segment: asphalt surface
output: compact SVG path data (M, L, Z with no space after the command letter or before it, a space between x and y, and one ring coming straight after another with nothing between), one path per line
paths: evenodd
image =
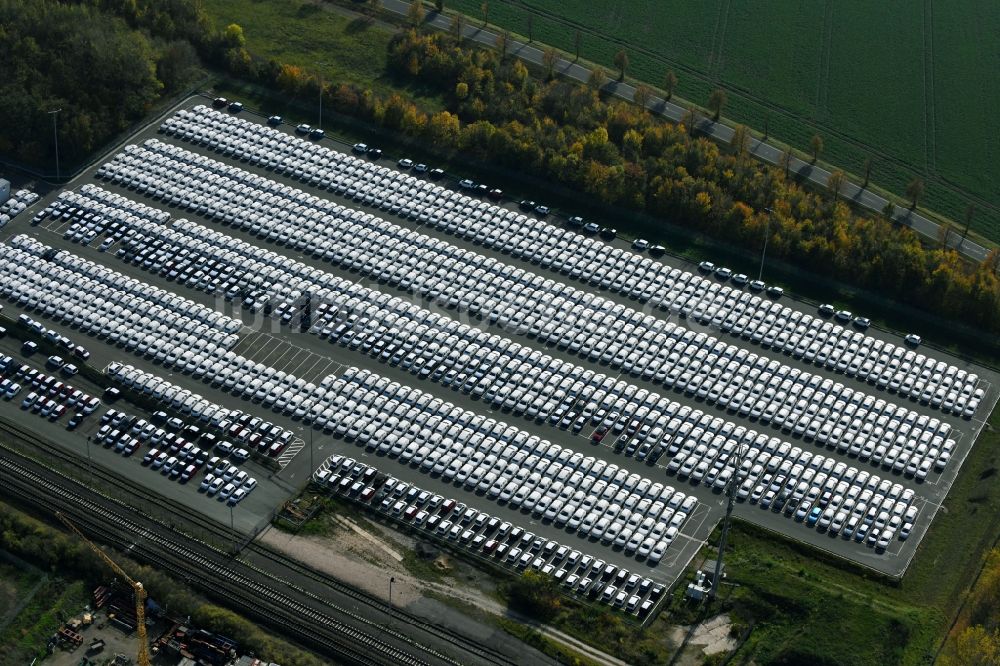
M723 514L723 498L706 487L692 485L589 441L586 431L579 435L505 414L494 415L536 435L587 454L602 456L626 468L696 495L701 502L661 564L651 568L622 552L587 541L549 524L540 524L527 515L431 477L395 460L371 455L355 445L317 433L310 438L310 429L274 413L265 418L296 430L305 446L272 481L274 503L266 506L240 505L247 515L242 525L255 525L295 489L307 483L309 475L324 458L336 452L357 458L404 480L451 497L530 530L659 581L673 582L690 560ZM753 522L895 576L901 574L958 472L961 463L983 424L978 418L968 421L943 415L935 409L917 408L950 422L958 432L959 449L944 474L923 483L886 473L870 465L785 435L781 437L807 450L814 450L914 488L923 507L910 540L894 543L886 554L878 554L858 544L822 535L782 515L740 503L735 512ZM274 322L233 310L223 299L172 284L171 288L193 300L244 318L247 325L236 352L314 381L347 365L362 366L403 383L416 383L408 373L313 336L278 328ZM4 232L3 237L26 232L48 245L68 249L121 272L155 284L161 279L112 256L62 240L60 225L27 226L30 216L56 195L56 191L17 218ZM166 377L227 407L247 410L250 403L216 390L186 375L169 373L156 364L92 340L87 345L95 353L91 363L98 367L117 359ZM478 401L432 382L419 382L422 390L472 411L493 413ZM422 232L537 273L547 274L547 270L420 226ZM240 167L356 208L363 206L245 163ZM96 180L88 173L69 184L70 189L89 182L159 208L165 207L137 193ZM222 161L228 159L203 148L157 134L155 125L129 140L134 144L153 136ZM743 419L680 393L671 392L669 398L740 423ZM274 250L341 276L357 280L359 276L275 245ZM168 207L174 218L188 217L261 246L267 242ZM987 414L996 398L997 377L990 371L974 367L991 389L978 417ZM555 348L545 348L548 354L605 372L609 371ZM841 375L835 380L874 395L883 393L864 383ZM817 367L781 354L781 362L816 373ZM537 341L507 330L496 331L535 348L542 347ZM438 311L476 326L486 325L452 309ZM726 341L736 338L685 320L684 327L699 328ZM969 363L938 352L930 353L963 368L974 368ZM391 287L359 280L374 289L414 298ZM640 304L603 291L601 295L641 310ZM783 301L810 313L814 308L785 296ZM868 333L898 343L896 335L873 329ZM629 381L663 393L663 388L633 377ZM667 255L661 261L689 269L693 267ZM747 426L767 433L771 427L751 422ZM898 403L907 401L891 393L879 396ZM183 104L190 107L208 100L196 97ZM769 357L780 356L771 350L756 350ZM205 503L205 498L194 495L195 507ZM390 218L394 222L413 226L411 221ZM16 317L16 307L8 305L8 314ZM66 331L70 337L82 337L78 331ZM740 346L753 347L750 342L740 341ZM113 465L122 462L113 454Z
M852 182L845 182L839 193L843 199L877 213L881 213L889 201L883 197ZM937 241L940 232L939 225L915 211L897 206L892 220L910 227L922 235ZM793 156L789 164L789 171L821 187L826 188L831 171ZM949 229L947 245L976 262L986 259L989 249L967 239L963 241L960 233ZM749 153L762 161L772 165L780 164L784 153L783 149L752 137L747 144ZM652 96L645 106L654 114L663 116L674 122L680 122L689 110L657 96ZM727 125L701 117L694 126L697 131L727 145L732 139L735 130ZM508 53L540 67L543 67L543 48L511 38ZM571 60L558 58L554 67L555 73L580 82L587 82L591 75L591 69ZM471 21L463 27L463 37L490 48L496 48L497 33ZM635 85L610 79L603 89L608 93L629 101L634 101ZM428 12L425 24L441 31L450 31L452 23L451 18L436 12ZM407 16L411 3L404 0L383 0L382 8L403 16Z

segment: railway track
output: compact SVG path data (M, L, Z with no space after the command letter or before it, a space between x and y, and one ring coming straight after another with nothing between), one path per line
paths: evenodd
M105 503L90 500L37 472L4 456L0 460L0 468L4 473L4 490L49 512L59 511L71 517L81 530L142 559L148 559L170 572L186 577L198 586L252 611L257 616L280 621L282 628L308 644L324 646L333 655L348 659L354 664L430 666L429 662L344 623L241 571L238 567L225 564L226 556L216 550L217 557L208 556L205 548L192 548L109 508Z
M7 478L0 488L49 512L55 507L74 518L85 531L187 579L211 593L220 594L256 616L261 617L305 641L356 663L425 664L421 659L336 618L325 611L352 618L395 641L408 644L408 649L431 658L434 663L469 664L416 641L412 636L370 621L359 612L334 604L243 559L236 559L219 549L200 542L196 550L181 541L193 542L190 536L164 537L162 532L175 529L162 524L143 526L128 516L133 510L118 499L103 496L51 468L45 474L32 470L21 453L0 447L0 470ZM381 617L390 615L388 604L311 569L267 547L251 542L243 551L334 590ZM229 529L98 465L93 468L94 476L139 498L150 501L225 542L229 540ZM478 663L510 665L518 663L486 646L473 644L460 635L428 623L398 608L390 610L395 624L418 630L449 644ZM64 448L46 441L31 431L1 418L0 431L39 448L48 456L79 467L83 459ZM367 647L362 652L350 647L355 644ZM52 482L51 475L59 475L59 483ZM371 661L377 656L386 656L380 661ZM291 590L297 598L280 590Z

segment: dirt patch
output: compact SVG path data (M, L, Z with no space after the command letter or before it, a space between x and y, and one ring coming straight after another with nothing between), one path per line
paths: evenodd
M394 606L406 607L431 594L456 599L492 614L501 615L506 610L504 605L495 600L496 581L488 575L445 554L419 549L428 558L417 554L417 540L374 523L344 523L342 518L335 533L328 536L296 536L274 529L265 530L258 538L261 542L277 549L307 565L340 580L348 581L367 592L384 600L388 599L390 578L394 578L392 585L392 602Z
M682 658L676 663L685 665L702 663L705 657L734 650L738 644L736 639L731 636L731 620L727 613L713 617L695 626L678 626L673 628L670 637L673 642L678 645L686 644Z

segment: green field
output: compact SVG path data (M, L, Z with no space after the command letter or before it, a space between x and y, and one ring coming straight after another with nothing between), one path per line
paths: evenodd
M256 55L273 58L282 63L300 67L309 74L321 72L326 82L347 83L370 89L386 96L402 88L419 105L436 110L442 105L440 100L405 82L394 80L385 72L391 33L365 19L358 19L336 7L295 0L205 0L203 4L206 11L220 29L231 23L237 23L243 28L248 50Z
M30 664L33 658L44 656L47 641L59 627L65 619L82 610L89 599L82 581L44 580L39 572L20 569L0 560L0 664Z
M612 68L613 54L622 47L629 53L631 77L659 86L667 69L674 69L680 81L676 94L703 106L711 89L722 86L730 93L725 115L762 131L766 119L770 136L805 150L813 133L825 138L824 161L861 175L865 158L873 158L872 183L901 196L909 179L918 174L928 183L922 206L960 221L969 202L978 208L972 229L994 241L1000 241L1000 149L992 123L992 110L1000 104L1000 53L994 36L1000 31L1000 3L983 0L955 0L945 5L904 0L817 2L703 0L699 3L679 0L491 0L489 22L526 35L529 15L533 16L533 38L573 53L576 30L581 32L581 57ZM481 0L448 0L447 7L481 18Z

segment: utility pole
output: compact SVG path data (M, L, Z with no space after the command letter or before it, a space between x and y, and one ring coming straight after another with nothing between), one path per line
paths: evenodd
M90 445L91 441L91 437L89 434L86 439L87 445L88 467L90 475L90 480L92 486L93 484L93 466L92 462Z
M309 427L309 439L310 461L310 470L315 471L313 447L313 428L311 424Z
M392 621L392 586L394 582L394 577L391 576L389 582L388 610L389 618L389 623L391 627Z
M236 549L236 539L234 523L234 505L230 503L229 507L230 511L231 523L232 550L235 555Z
M737 491L740 485L740 472L742 464L744 451L744 445L738 445L732 457L733 473L728 482L725 491L727 498L727 505L726 510L712 582L712 586L708 598L713 601L716 597L721 574L723 558L729 530L731 516L737 497Z
M762 252L761 261L758 277L758 281L761 280L762 276L766 252L769 236L769 230L771 219L773 215L773 209L769 207L764 209L768 214L765 230L764 241Z
M57 115L61 110L61 108L49 112L47 113L53 117L53 127L55 151L56 169L56 180L58 181L60 177L59 148L58 143L57 120Z

